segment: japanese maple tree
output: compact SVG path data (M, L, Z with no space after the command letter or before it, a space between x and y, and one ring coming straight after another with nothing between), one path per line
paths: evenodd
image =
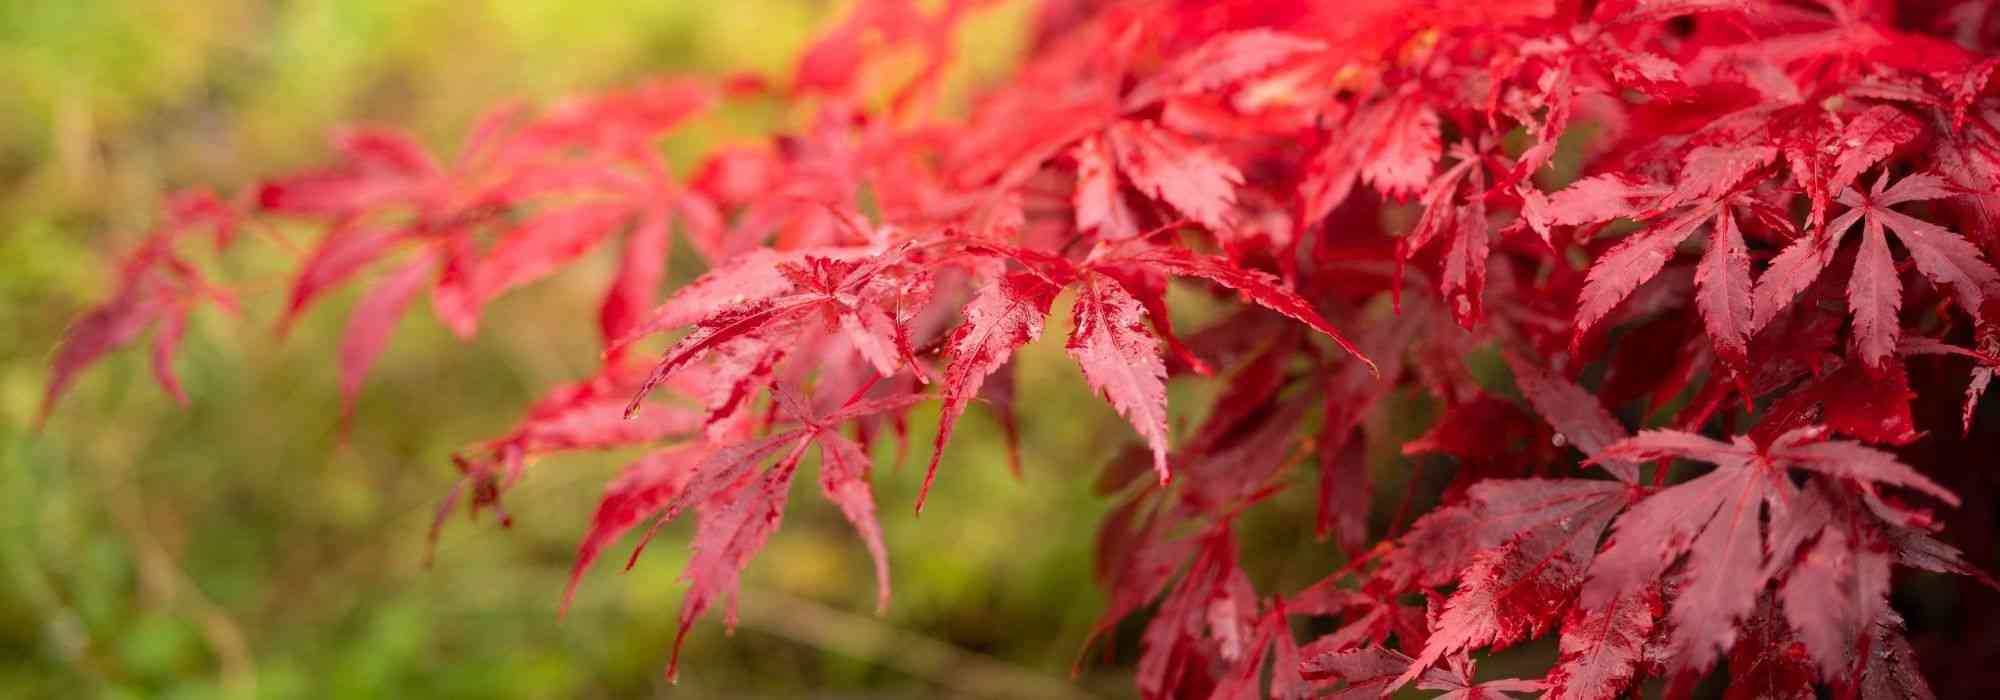
M320 240L297 267L283 326L342 284L366 287L336 354L343 403L351 406L398 320L420 297L459 336L475 335L487 302L604 248L619 261L598 313L604 351L598 372L548 391L510 432L465 448L443 508L494 509L537 459L569 451L641 446L651 450L611 483L581 538L571 586L622 532L692 514L697 520L680 631L735 591L740 573L778 528L802 459L817 450L819 487L867 544L885 608L891 576L870 486L872 440L910 441L905 414L934 399L942 415L922 483L951 478L952 432L967 411L991 411L1013 437L1013 356L1068 305L1066 349L1084 383L1130 424L1133 449L1097 481L1117 506L1098 537L1104 630L1141 617L1136 686L1144 697L1375 697L1410 685L1456 698L1616 698L1651 680L1680 697L1719 667L1736 697L1931 697L1921 665L1944 642L1912 639L1891 598L1901 569L1953 573L1975 589L1992 583L1953 542L1990 556L1991 496L1978 493L2000 426L1980 402L2000 360L2000 96L1988 81L2000 58L2000 3L1983 0L1046 1L1021 66L960 114L937 106L961 20L985 2L865 0L802 55L790 80L676 77L534 109L494 110L452 155L434 154L391 129L350 129L335 136L331 163L228 197L178 196L123 268L116 295L78 320L54 358L44 417L82 368L147 333L160 385L182 402L173 356L193 308L234 298L201 270L191 233L229 249L248 220L314 224ZM1317 493L1319 516L1295 531L1345 553L1347 564L1303 590L1264 590L1243 567L1238 521L1285 488ZM1370 447L1395 438L1369 425L1398 396L1435 408L1427 433L1386 449L1459 465L1434 509L1371 518ZM788 100L799 119L766 142L722 148L679 178L658 149L665 134L720 104L748 98ZM1475 674L1484 654L1546 638L1560 653L1538 676L1494 680ZM1203 328L1175 327L1169 288L1211 297ZM708 272L661 293L676 234ZM1221 387L1204 411L1167 403L1176 381ZM636 349L666 334L663 355Z

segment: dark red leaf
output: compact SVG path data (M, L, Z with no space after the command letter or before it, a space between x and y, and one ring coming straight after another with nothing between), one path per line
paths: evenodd
M1598 605L1572 607L1565 620L1560 645L1560 658L1548 677L1550 700L1607 700L1621 696L1639 674L1645 647L1661 609L1658 593L1649 587L1638 591L1620 594Z
M1723 360L1737 372L1747 369L1747 348L1752 330L1752 297L1749 254L1734 217L1725 209L1715 219L1716 232L1696 268L1696 304L1701 313L1709 335Z
M1629 431L1607 411L1595 395L1561 377L1545 371L1516 357L1508 356L1508 361L1518 386L1535 410L1562 436L1586 455L1595 457L1607 446L1629 437ZM1596 463L1625 483L1636 483L1638 476L1638 464L1617 460L1603 460Z

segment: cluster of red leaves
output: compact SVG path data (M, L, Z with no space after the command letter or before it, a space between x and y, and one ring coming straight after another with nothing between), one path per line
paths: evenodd
M1613 698L1651 676L1681 695L1719 663L1743 697L1929 696L1889 594L1894 566L1984 577L1932 533L1959 496L1934 481L1979 466L1935 445L1971 431L2000 346L2000 100L1987 85L2000 41L1997 3L1788 0L1047 2L1023 66L960 119L933 114L958 19L981 3L871 0L803 55L792 85L677 80L484 120L448 165L394 132L346 132L333 166L267 181L239 211L208 198L182 200L127 267L119 295L82 320L57 355L51 404L76 370L156 322L156 359L172 392L171 353L192 302L219 295L172 252L179 233L241 214L320 222L324 236L298 272L285 322L369 266L381 271L354 310L338 357L343 395L351 403L399 317L426 286L438 319L469 337L485 302L608 245L620 263L602 304L603 370L542 399L515 430L461 454L461 494L492 508L533 457L569 450L655 445L607 488L575 563L578 577L612 539L638 525L698 513L681 633L718 598L778 526L798 464L817 444L822 492L845 513L874 555L883 606L890 594L866 445L885 430L907 445L906 412L931 397L942 403L926 490L963 412L981 398L1013 433L1012 354L1039 336L1059 297L1073 298L1067 349L1086 383L1130 423L1140 441L1097 484L1120 504L1100 535L1099 576L1111 594L1102 629L1148 609L1136 682L1144 697L1375 696L1412 683L1457 697ZM1238 516L1303 479L1317 479L1318 531L1350 554L1350 564L1301 592L1260 592L1237 556ZM1403 390L1436 404L1441 418L1401 453L1449 457L1461 466L1441 505L1404 528L1371 524L1368 444L1388 439L1368 417ZM681 182L659 158L656 140L685 119L753 93L800 104L804 125L765 144L718 151ZM1561 656L1541 678L1477 681L1471 654L1555 634ZM1227 384L1204 419L1176 441L1165 388L1191 374ZM1170 323L1167 288L1212 292L1221 319L1184 337ZM675 229L710 271L654 305ZM1505 356L1514 388L1479 380L1467 358ZM923 56L916 78L888 83L881 55ZM632 342L685 329L649 367ZM1301 645L1299 619L1334 631Z

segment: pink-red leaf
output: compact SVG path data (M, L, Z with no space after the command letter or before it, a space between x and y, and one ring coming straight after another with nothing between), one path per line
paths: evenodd
M917 502L920 511L953 428L968 402L977 395L986 377L1004 366L1015 350L1038 337L1059 288L1036 276L1017 272L980 290L964 311L965 320L946 341L947 366L944 372L940 422L933 453Z
M1827 181L1827 192L1839 193L1855 182L1864 171L1885 159L1899 147L1922 134L1922 126L1917 120L1888 105L1877 105L1862 112L1846 124L1841 135L1833 170Z
M1611 495L1557 522L1518 534L1499 547L1480 552L1463 574L1460 586L1447 601L1417 659L1396 684L1407 682L1449 654L1479 647L1499 649L1542 634L1554 623L1577 589L1603 531L1623 505L1623 498Z
M1296 57L1324 49L1325 43L1310 38L1259 28L1215 36L1192 51L1180 57L1146 84L1136 87L1124 102L1129 107L1140 106L1166 97L1208 91L1250 78Z
M1753 296L1752 317L1748 330L1753 334L1763 329L1803 291L1815 281L1822 270L1831 263L1840 240L1837 235L1817 233L1796 238L1774 257L1758 278Z
M1599 257L1589 270L1574 318L1574 335L1579 339L1643 283L1655 276L1672 256L1675 248L1711 215L1713 211L1698 208L1655 224L1620 241Z
M610 205L578 205L538 214L502 235L480 263L475 278L473 294L474 303L481 306L506 290L547 276L589 250L615 230L626 219L626 212L622 207Z
M735 596L742 570L780 525L788 492L804 443L800 442L786 458L740 487L742 491L728 503L702 515L691 547L694 552L682 577L691 584L684 598L672 656L667 671L668 679L676 678L681 646L694 621L721 595Z
M823 296L816 294L795 294L773 299L756 300L728 309L702 320L691 332L666 351L649 376L627 405L626 416L636 415L646 395L681 368L705 355L721 345L756 333L790 318L822 302Z
M162 314L155 328L151 356L152 370L157 382L176 402L184 406L189 402L174 368L174 359L183 338L191 309L184 305Z
M1244 269L1222 258L1194 254L1178 248L1152 248L1125 260L1134 264L1158 266L1171 274L1205 279L1236 291L1246 300L1304 323L1333 340L1345 351L1368 366L1372 372L1376 370L1375 363L1367 357L1315 310L1312 305L1284 286L1280 280L1260 271Z
M1126 200L1115 169L1113 157L1105 138L1093 135L1079 143L1071 152L1077 166L1077 183L1072 200L1075 211L1075 225L1079 231L1095 234L1108 240L1123 240L1139 234L1141 230L1137 215Z
M367 373L387 345L390 336L411 302L436 269L436 259L424 254L408 261L380 282L355 306L343 336L339 353L340 385L344 405L350 408L358 398L362 383Z
M292 287L289 302L281 322L281 329L288 328L305 309L325 293L389 251L402 237L398 232L387 230L372 230L337 225L327 233L301 266Z
M816 438L821 448L821 488L826 498L837 506L862 539L871 557L877 584L877 614L885 613L889 603L891 591L888 557L868 480L869 466L868 455L861 445L834 431L821 431Z
M1368 158L1363 161L1360 177L1387 197L1407 197L1421 190L1429 179L1443 153L1439 133L1440 117L1431 105L1413 95L1408 99L1398 100L1396 110L1376 137Z
M625 244L619 258L619 269L601 307L599 321L602 339L607 349L639 328L644 314L653 307L670 251L670 222L662 215L643 216L626 235Z
M1153 465L1163 484L1169 479L1165 380L1166 371L1157 340L1144 322L1145 312L1141 303L1110 277L1097 276L1085 281L1073 308L1074 329L1065 347L1081 370L1088 384L1133 425L1153 452Z
M707 457L707 449L697 444L672 447L649 454L629 465L607 486L597 506L583 540L579 543L559 612L566 612L573 600L576 588L586 570L597 558L604 547L640 522L656 513L685 488L697 465Z
M99 359L110 351L135 339L154 318L158 312L157 302L127 293L95 308L73 324L66 334L51 363L51 378L45 391L37 423L43 422L74 378L76 373Z
M1235 201L1235 187L1243 183L1243 175L1223 155L1148 121L1117 123L1105 135L1121 171L1142 193L1165 202L1185 216L1214 230L1227 229L1229 212Z

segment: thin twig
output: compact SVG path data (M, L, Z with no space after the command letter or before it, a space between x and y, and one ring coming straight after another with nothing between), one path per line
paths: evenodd
M122 488L105 488L105 500L116 524L138 555L138 573L142 588L161 606L182 608L193 617L218 661L221 685L236 697L254 697L256 689L256 666L247 636L232 616L203 593L169 552L153 536L136 480L127 480Z
M1062 679L890 625L877 618L849 612L773 589L746 590L740 598L738 626L805 645L880 664L968 696L995 698L1034 698L1083 700L1097 696Z

